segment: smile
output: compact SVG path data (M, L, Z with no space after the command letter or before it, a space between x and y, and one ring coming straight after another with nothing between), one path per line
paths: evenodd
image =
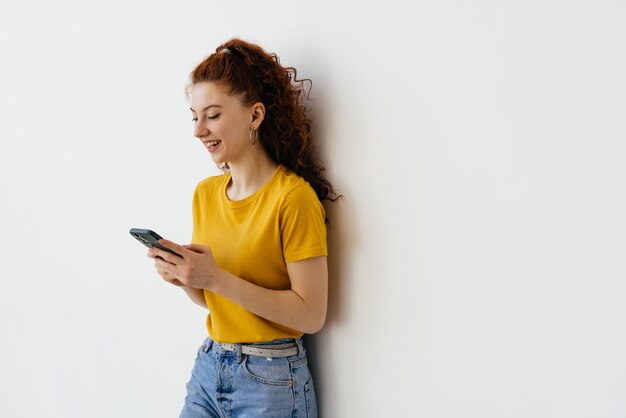
M213 152L222 141L220 140L213 140L205 142L205 144L206 148L210 151L208 152Z

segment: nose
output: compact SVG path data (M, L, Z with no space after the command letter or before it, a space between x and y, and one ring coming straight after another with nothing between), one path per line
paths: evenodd
M200 139L209 135L209 131L204 124L201 118L196 123L196 125L194 129L194 136L195 136Z

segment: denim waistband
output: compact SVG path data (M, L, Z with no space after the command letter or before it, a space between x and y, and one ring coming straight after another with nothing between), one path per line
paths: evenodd
M243 346L255 347L258 348L278 349L296 346L298 347L298 354L304 351L303 341L301 337L281 339L264 342L242 343L228 343L228 346L232 346L233 349L223 349L219 343L211 339L211 337L207 337L202 344L201 348L204 352L208 352L212 349L216 352L220 354L241 356L241 351Z

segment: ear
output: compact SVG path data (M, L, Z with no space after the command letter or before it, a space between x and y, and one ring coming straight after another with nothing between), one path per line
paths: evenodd
M251 128L255 130L259 128L260 125L264 119L265 115L265 107L263 103L257 102L251 106Z

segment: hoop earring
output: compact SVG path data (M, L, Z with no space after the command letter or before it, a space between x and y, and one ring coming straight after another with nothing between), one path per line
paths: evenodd
M250 129L249 139L250 143L253 147L256 143L258 138L258 134L257 130ZM252 134L253 132L255 133L254 138L252 138Z

